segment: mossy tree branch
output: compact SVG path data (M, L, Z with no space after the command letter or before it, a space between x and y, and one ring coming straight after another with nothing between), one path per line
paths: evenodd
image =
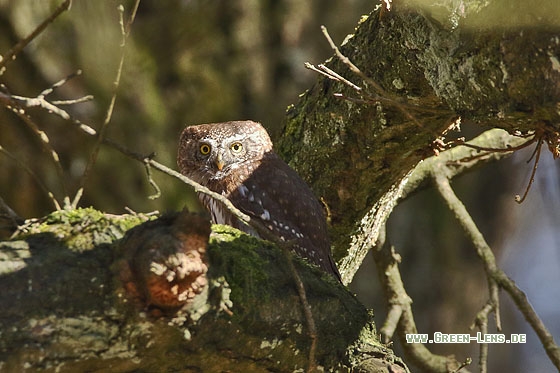
M3 337L0 346L0 367L8 371L19 371L24 368L47 369L69 372L103 369L119 372L134 370L157 371L183 370L187 367L212 371L225 370L255 372L266 370L289 371L308 368L310 343L300 299L283 252L272 244L256 239L229 227L215 225L207 252L207 288L193 299L189 307L178 312L153 307L131 296L123 265L131 238L126 239L123 246L117 246L118 241L129 228L152 217L144 215L113 216L90 209L56 211L45 218L27 222L12 241L0 243L0 271L2 278L0 330ZM352 295L330 276L300 260L294 260L293 264L306 287L308 303L313 312L317 336L315 362L320 366L336 369L363 368L371 372L407 371L406 367L383 345L377 341L372 316ZM135 229L146 230L140 240L154 260L159 258L158 250L167 251L171 242L183 235L170 234L167 217ZM136 252L131 258L138 260L143 256ZM148 261L140 267L148 269L152 266Z
M360 92L345 83L321 75L315 85L304 94L296 105L289 108L286 126L277 148L313 187L317 195L323 197L331 210L335 257L342 261L344 283L350 282L365 253L375 244L380 228L394 205L402 181L420 161L435 153L434 143L458 115L462 121L524 134L545 127L552 135L549 144L554 149L558 131L555 126L560 120L556 105L560 98L560 73L550 56L560 56L560 43L555 42L559 25L554 23L541 27L524 24L519 28L501 26L497 21L505 6L513 19L522 16L523 3L494 0L485 7L467 7L454 24L449 24L429 13L431 8L421 9L398 2L390 12L373 12L359 24L354 35L348 38L338 50L360 70L361 75L351 70L345 60L335 56L323 65L360 88Z

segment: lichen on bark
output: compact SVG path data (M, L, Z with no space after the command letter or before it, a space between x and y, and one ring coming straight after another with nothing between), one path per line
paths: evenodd
M0 344L0 368L10 371L18 371L24 368L54 370L65 372L106 369L116 372L135 370L162 371L191 369L261 371L265 369L281 371L303 369L308 365L310 339L301 304L283 252L274 245L247 235L231 227L214 225L208 250L208 290L194 308L182 314L140 303L129 297L120 276L122 253L118 244L126 229L152 217L133 215L113 216L91 209L57 211L42 219L27 223L24 230L12 240L0 244L0 263L4 269L0 298L0 332L3 338ZM295 266L304 283L318 332L317 363L329 370L348 370L364 361L368 363L375 361L386 370L391 366L383 357L405 369L392 352L377 341L372 315L344 287L320 270L297 258L293 258Z
M378 10L372 13L360 23L354 34L340 47L340 51L358 67L366 78L352 72L341 59L334 57L324 63L332 70L362 88L359 92L345 84L320 76L313 87L304 93L298 103L289 108L284 133L277 145L279 152L311 185L317 196L323 198L331 214L334 257L345 266L349 252L367 252L376 242L379 232L371 229L373 216L379 221L385 221L395 201L391 193L419 161L434 154L434 141L460 116L463 122L482 124L481 128L501 127L512 133L546 133L551 147L557 147L559 115L557 104L560 100L560 64L554 63L560 55L559 22L553 22L538 26L525 23L518 27L487 23L490 13L502 11L504 0L484 2L466 2L467 10L447 9L446 17L455 17L453 22L442 20L432 6L419 7L411 2L396 3L390 12ZM355 273L343 274L344 281L349 282ZM384 209L378 202L384 199L389 204ZM524 3L517 2L517 16ZM367 245L356 248L356 241Z

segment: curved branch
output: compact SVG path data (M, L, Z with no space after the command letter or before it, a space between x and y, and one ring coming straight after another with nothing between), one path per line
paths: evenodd
M458 221L475 246L478 255L482 261L488 278L495 282L509 294L529 324L537 334L549 358L556 368L560 370L560 347L555 343L552 335L538 316L528 300L524 292L516 286L513 280L511 279L497 266L494 254L463 204L455 194L450 185L449 180L443 173L437 172L432 175L436 182L436 186L440 194L444 199L449 208L455 215Z

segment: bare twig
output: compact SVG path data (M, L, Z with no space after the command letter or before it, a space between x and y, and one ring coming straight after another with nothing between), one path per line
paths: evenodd
M527 162L528 164L534 156L535 158L530 178L523 195L524 196L516 195L514 200L518 203L524 202L529 192L534 181L539 162L543 144L546 143L550 151L555 159L560 157L560 132L550 128L544 124L540 123L535 130L525 134L517 134L515 135L521 138L528 138L530 139L514 147L499 148L479 147L466 143L464 143L464 138L449 142L448 146L452 146L456 144L474 148L481 151L492 152L496 153L503 152L512 152L526 147L536 142L537 144L531 156Z
M12 105L7 105L5 106L11 110L30 128L32 132L39 140L45 152L47 152L54 163L57 175L63 191L65 198L68 194L64 180L64 173L60 161L58 154L51 145L50 141L47 135L44 131L40 130L38 126L27 114L24 109L20 106L14 101L12 101ZM0 93L0 101L3 101L1 95ZM50 191L49 193L53 195Z
M433 176L436 181L436 187L446 202L449 208L455 215L460 224L473 243L478 255L483 263L487 276L495 282L510 295L529 324L537 334L548 356L556 368L560 370L560 348L554 341L553 337L528 301L526 296L504 272L498 268L496 262L493 252L478 229L472 218L461 201L455 194L451 187L448 179L440 172L436 172Z
M467 146L455 147L442 152L437 156L433 156L422 161L414 170L410 176L402 194L401 198L405 198L416 190L422 185L427 185L432 176L432 170L438 168L441 172L445 172L448 178L452 178L463 173L468 170L476 167L488 162L502 159L512 154L511 152L487 152L478 154L479 149L496 149L500 148L517 149L527 141L525 139L517 136L511 135L506 131L501 129L491 129L466 143L462 143Z
M153 194L147 197L152 200L157 199L161 196L161 190L157 184L153 179L151 171L151 167L149 163L145 163L146 173L150 184L154 190L154 194Z
M340 61L344 64L355 74L368 84L380 97L370 97L370 101L379 101L382 99L389 102L410 120L415 123L418 127L422 128L424 126L411 114L410 114L406 107L409 105L404 105L395 97L393 97L387 92L375 81L370 77L365 74L347 57L341 52L332 39L325 26L321 26L321 29L330 46L333 50ZM357 86L343 78L345 80L339 80L352 88L358 91L362 91L362 88ZM330 72L326 73L330 75ZM339 76L341 75L337 74L335 75Z
M468 147L479 151L494 152L502 152L509 153L517 151L523 149L538 140L533 136L533 137L515 146L508 146L504 148L496 148L476 145L471 142L465 142L464 139L458 139L451 142L449 146L456 146L456 145ZM516 136L514 137L524 138L526 137Z
M374 255L376 259L376 263L384 264L384 272L379 271L380 276L382 274L381 282L385 285L385 291L389 309L385 321L380 329L381 336L384 343L388 343L393 337L403 313L410 311L410 307L412 300L407 294L398 269L398 265L402 258L395 252L394 247L385 245L376 250ZM386 256L382 259L380 255Z
M132 24L134 21L140 0L136 0L130 17L125 26L124 17L124 9L122 5L118 6L121 31L121 54L116 76L113 85L113 91L107 112L98 134L97 140L95 144L81 179L81 187L83 188L85 185L90 172L96 162L100 147L105 137L108 126L111 121L112 115L114 108L122 74L124 64L126 43L130 33Z
M16 163L27 173L33 178L37 184L49 198L53 204L55 209L60 210L60 205L54 196L52 192L48 190L48 188L44 185L40 179L26 164L21 161L14 155L8 151L0 145L0 153L2 153Z
M543 139L539 138L534 154L536 154L535 159L530 178L524 193L522 197L518 195L515 196L515 201L518 203L523 203L526 198L531 187L534 182L537 169L540 158Z
M73 200L70 202L68 197L68 202L65 202L65 204L64 208L67 209L76 209L78 208L78 204L83 194L83 188L79 188L75 195Z
M304 65L307 69L314 71L332 80L339 81L339 79L318 68L316 67L312 64L308 62L305 62Z
M304 316L308 329L308 333L311 340L309 351L308 364L308 372L314 372L316 369L316 361L317 333L316 326L311 308L307 298L305 287L293 263L293 256L289 250L289 246L286 243L276 242L282 249L289 267L291 274L295 282L296 288L302 305Z
M382 245L378 242L377 247L373 251L375 260L388 301L388 317L380 329L384 341L388 340L396 329L406 354L418 364L428 370L435 371L439 370L447 371L448 363L464 372L464 365L456 361L451 362L444 357L433 355L423 344L407 344L405 338L407 333L417 333L416 327L409 299L401 279L398 267L400 258L389 245ZM485 162L500 159L511 154L511 152L487 152L481 157L464 162L458 162L480 151L476 148L515 148L527 142L526 138L510 135L504 130L494 129L486 132L470 142L470 147L456 147L442 152L421 162L410 175L400 194L402 199L416 190L435 174L445 178L450 179L468 169ZM499 304L498 300L499 280L489 277L489 298L485 307L478 314L474 324L483 332L488 328L488 317L491 313L495 314L497 327L501 330L501 323L499 317ZM483 370L487 367L488 345L481 344L481 358L479 363ZM380 236L381 244L385 240Z
M238 209L231 203L231 201L224 196L209 189L197 183L189 178L170 168L150 158L147 158L126 150L121 147L115 147L115 143L107 143L123 152L123 154L145 163L162 172L178 179L184 183L193 187L194 191L198 193L202 193L208 195L217 201L221 203L242 222L253 227L258 230L259 234L263 231L264 238L276 243L276 240L272 240L270 233L264 233L265 232L269 232L267 228L259 224L249 216Z
M494 305L489 300L482 309L478 312L475 320L473 324L470 329L472 330L476 325L480 332L484 335L488 333L488 321L489 315L495 311ZM488 343L480 343L479 351L480 351L479 361L480 373L487 373L488 349Z
M62 199L69 199L68 194L64 180L64 174L58 154L51 145L47 135L44 131L40 130L38 126L25 112L25 108L39 107L56 114L62 118L67 120L71 120L71 116L65 111L59 108L57 105L67 105L84 102L93 99L93 96L89 95L76 99L70 100L48 101L47 98L54 90L61 86L74 77L80 75L82 71L78 71L62 79L32 98L0 92L0 102L7 108L13 112L28 126L39 139L44 149L52 157L56 170L64 195ZM53 193L47 190L44 185L40 183L41 188L46 191L51 199L55 198ZM57 209L61 208L59 202L54 199L54 203ZM27 167L26 172L30 172Z
M34 39L41 33L45 30L47 26L51 23L61 14L65 11L70 9L72 2L71 0L65 0L60 6L56 8L54 12L30 33L28 36L21 40L13 47L3 56L0 56L0 76L4 73L7 63L8 63L16 59L17 55Z
M493 275L494 277L501 288L508 292L510 296L529 324L537 334L548 356L556 368L560 371L560 348L554 341L553 337L535 311L527 298L526 294L522 290L518 288L514 281L507 276L503 271L499 271Z
M45 98L52 93L56 89L75 77L81 75L81 70L80 70L62 79L40 93L40 94L33 98L4 93L0 92L0 100L6 103L16 101L21 106L27 108L40 107L50 112L56 112L57 114L65 119L69 119L71 117L66 112L58 107L60 105L69 105L86 102L93 99L93 95L87 95L80 98L69 100L57 100L49 101Z
M14 229L24 221L24 219L19 216L11 207L6 204L2 197L0 197L0 212L3 212L0 216L6 216L10 221Z
M40 107L64 119L72 122L80 127L85 132L90 135L96 135L97 131L91 127L74 118L66 111L58 107L56 101L49 102L43 97L27 98L29 97L16 96L0 92L0 100L7 108L20 107ZM75 100L75 103L87 101L93 99L93 96L86 96ZM70 103L70 101L64 101L64 103Z
M343 82L357 91L361 91L363 89L362 88L354 84L334 71L323 64L318 64L319 68L323 71L331 76L332 76L337 80Z
M42 92L37 96L42 98L47 96L53 92L56 89L67 83L70 80L82 74L82 70L77 70L76 72L71 74L60 80L54 84L50 87L42 91Z
M360 69L347 57L341 53L339 49L336 45L328 32L327 28L322 25L321 30L326 39L338 58L346 65L348 66L350 70L361 78L374 88L376 92L386 97L386 93L381 86L374 81L374 80L362 73Z

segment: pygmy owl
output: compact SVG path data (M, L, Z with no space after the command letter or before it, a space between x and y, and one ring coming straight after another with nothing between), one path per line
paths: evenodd
M303 180L272 150L272 143L266 130L258 123L251 121L233 121L229 122L197 125L185 127L180 139L177 161L181 173L211 190L227 197L233 205L269 229L279 240L289 242L294 252L340 280L340 275L332 258L325 217L321 205ZM230 225L258 237L257 232L240 221L221 204L205 194L199 193L199 198L204 207L208 210L214 223Z

